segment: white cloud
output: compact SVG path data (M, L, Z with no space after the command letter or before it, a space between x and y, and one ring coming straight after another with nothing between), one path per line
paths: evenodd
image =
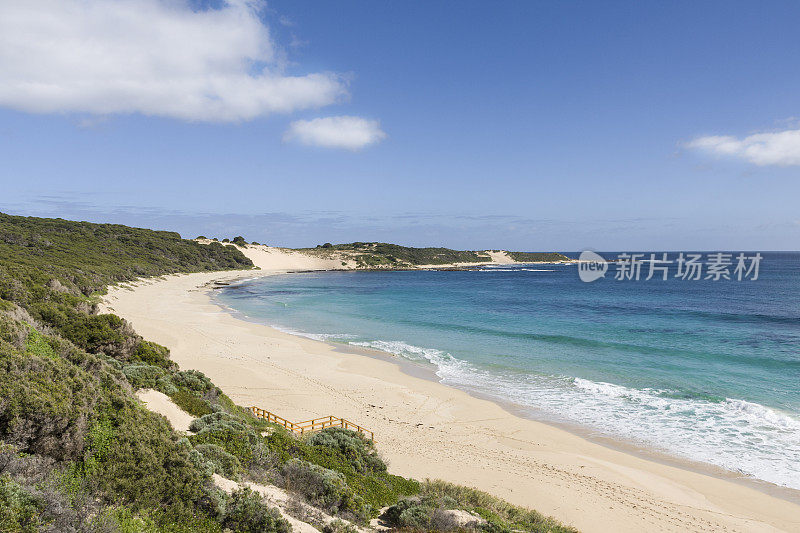
M220 9L194 11L186 0L1 0L0 5L0 106L36 113L73 112L96 114L137 113L196 121L232 121L247 120L273 113L320 107L336 102L347 95L346 81L336 74L321 72L295 76L286 74L282 68L281 51L272 41L269 29L260 18L261 0L227 0Z
M381 129L378 121L370 120L353 116L335 116L308 120L299 120L291 123L289 128L284 137L285 142L293 140L308 145L357 150L380 141L387 136Z
M689 142L686 146L690 148L706 151L715 154L740 158L761 166L771 165L786 166L800 165L800 129L795 129L777 132L753 134L740 139L732 136L708 136L700 137Z

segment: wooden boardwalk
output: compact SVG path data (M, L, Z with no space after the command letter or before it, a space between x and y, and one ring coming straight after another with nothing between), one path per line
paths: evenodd
M297 423L289 421L284 418L265 410L252 406L250 409L254 416L282 426L288 430L301 435L322 430L331 427L339 427L355 431L374 441L374 433L354 423L342 418L330 416L309 420Z

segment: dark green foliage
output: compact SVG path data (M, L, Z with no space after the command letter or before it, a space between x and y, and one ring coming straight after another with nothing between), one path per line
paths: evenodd
M44 525L40 520L43 504L38 498L23 489L21 485L6 475L0 475L0 531L6 532L35 533L39 530L39 526Z
M133 348L137 341L129 327L121 318L111 314L91 315L72 307L66 302L50 302L36 302L28 308L35 319L58 330L61 336L69 340L82 349L91 353L97 353L102 352L123 359Z
M318 250L322 253L333 250L355 253L358 264L363 267L400 267L412 265L443 264L458 262L478 262L490 260L488 256L479 252L469 251L458 251L445 248L421 248L407 247L394 244L380 243L355 242L350 244L338 244L334 245L327 243L316 248L305 249L311 251Z
M250 431L249 427L245 422L226 412L222 411L205 415L194 420L190 426L190 430L196 433L201 433L205 431L224 431L236 433L245 433Z
M201 245L193 241L184 240L176 233L155 231L108 224L94 224L61 220L11 216L0 213L0 297L24 305L59 295L87 296L104 289L106 285L142 277L178 272L188 272L252 267L252 262L237 249L218 245Z
M40 357L52 358L56 357L54 350L47 338L39 333L35 329L31 328L26 339L25 346L25 352Z
M131 357L131 361L140 361L149 365L157 366L166 369L173 369L177 367L175 363L169 359L169 350L165 347L153 342L142 340L137 344Z
M441 265L455 263L476 263L490 261L490 256L484 252L478 251L461 251L438 247L415 248L386 243L368 242L355 242L348 244L336 244L326 243L305 251L318 251L322 253L332 250L348 252L352 253L359 267L366 268L401 268L420 265ZM508 252L513 260L519 262L549 262L569 260L565 255L555 253Z
M197 418L210 413L214 411L209 403L192 392L183 388L181 388L169 396L177 406Z
M299 493L311 504L321 508L332 514L342 514L353 517L359 521L369 520L373 513L373 509L366 505L361 497L355 494L352 489L347 483L343 474L299 459L292 459L284 465L281 470L285 487L289 490Z
M201 372L196 370L177 371L173 376L173 381L177 387L184 388L201 394L216 389L215 385L211 381L210 379Z
M102 371L100 380L66 359L56 356L42 356L23 351L5 340L0 340L0 399L0 439L34 453L48 455L58 459L73 459L79 456L83 448L83 439L94 409L102 394L102 381L113 381L113 377ZM8 317L0 317L0 338L6 337L15 325Z
M252 267L252 263L236 249L212 245L208 246L181 239L177 233L149 230L109 224L95 224L54 219L12 216L0 213L0 265L14 274L13 278L26 285L32 282L45 285L55 279L65 292L87 296L111 283L167 273L201 271ZM6 284L0 292L4 299L15 301L13 286Z
M252 243L250 244L255 245L260 245L260 243L256 241L252 241Z
M397 515L396 523L399 527L420 530L429 530L432 522L432 509L421 505L415 505L413 500L404 500L394 507L402 510L398 513L393 511L392 515Z
M401 500L386 511L384 515L385 519L396 527L418 530L433 531L446 531L455 530L453 525L440 518L439 510L456 509L466 510L482 518L488 522L481 526L481 530L497 532L523 531L557 533L575 533L575 529L564 526L551 518L546 517L535 511L515 506L481 491L441 481L425 481L418 496Z
M401 496L415 494L419 489L419 482L388 474L384 463L375 454L371 443L353 432L336 428L330 428L304 439L294 437L280 427L261 440L266 444L267 454L262 450L250 456L249 471L259 472L271 469L271 477L279 482L284 478L283 466L296 458L341 474L352 493L343 512L349 512L358 522L381 507L395 503ZM361 507L356 509L353 504ZM349 437L344 433L351 433Z
M562 254L553 252L508 252L509 256L516 262L527 262L531 263L538 262L553 262L568 261L571 259Z
M307 441L310 446L321 446L338 450L349 462L355 471L360 473L375 472L386 472L386 465L377 454L373 443L358 433L340 428L330 428L324 431L313 434Z
M123 367L122 371L126 378L133 387L139 389L143 389L147 388L158 389L160 380L168 375L163 368L142 364L131 364Z
M16 333L29 327L3 315L0 319L0 398L0 439L17 447L19 451L71 465L64 487L83 487L79 491L89 491L101 502L126 505L135 512L157 508L170 515L192 513L205 497L207 477L191 460L187 449L179 445L166 420L162 417L143 409L130 394L124 376L99 358L83 353L41 333L38 342L47 342L53 354L36 355L13 345Z
M231 242L236 245L241 246L246 246L247 242L242 236L238 236L233 238Z
M222 525L234 532L251 533L287 533L291 531L291 526L274 510L267 509L263 504L260 497L250 489L244 488L233 492L228 503Z
M235 480L239 478L242 471L242 466L238 459L232 455L228 453L222 448L213 444L199 444L193 448L201 454L204 460L209 463L212 468L213 472L219 474L224 477Z

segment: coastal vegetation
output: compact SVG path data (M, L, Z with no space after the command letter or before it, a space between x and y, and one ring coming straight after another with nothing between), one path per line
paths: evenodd
M409 247L393 244L373 242L356 242L347 244L336 244L326 243L313 248L302 249L302 252L325 256L331 256L336 252L354 260L359 268L406 268L424 265L445 265L457 263L478 263L492 261L491 257L486 251L462 251L438 247L425 247L421 248ZM512 260L518 262L544 262L567 261L570 259L562 254L551 252L507 252Z
M528 262L532 263L537 262L551 262L570 261L571 259L563 254L552 252L513 252L509 251L508 254L514 262L520 262L524 263Z
M306 504L340 520L324 526L329 531L353 530L349 523L365 526L384 509L384 521L404 530L573 531L537 513L516 507L481 492L436 481L420 482L391 474L372 442L353 432L333 428L301 438L253 416L230 399L204 373L181 369L171 360L168 348L143 339L120 317L99 312L99 298L107 286L170 273L252 268L252 264L237 247L182 240L178 234L110 225L0 215L0 531L120 532L289 532L291 525L254 490L242 487L227 494L213 482L215 474L230 480L276 485ZM141 389L156 389L195 418L187 435L177 433L165 418L144 408L134 393ZM475 517L468 525L453 518L459 516Z

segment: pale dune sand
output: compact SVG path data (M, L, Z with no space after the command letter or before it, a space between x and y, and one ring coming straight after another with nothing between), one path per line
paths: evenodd
M138 391L137 396L145 405L148 409L164 416L170 423L175 430L182 432L188 432L190 424L195 418L184 411L179 407L166 395L158 391L150 389Z
M534 508L587 532L694 531L800 531L800 505L771 496L748 485L665 464L606 447L559 428L515 416L498 405L426 379L411 376L395 363L355 353L345 353L327 344L282 333L271 328L237 319L213 303L205 286L212 280L228 280L294 269L325 268L315 259L263 247L245 250L262 271L178 275L139 282L131 288L111 288L106 308L131 321L138 333L171 349L173 359L182 367L203 371L239 405L255 405L296 421L329 415L343 416L374 431L377 445L394 473L419 478L439 478L479 488L518 504Z

